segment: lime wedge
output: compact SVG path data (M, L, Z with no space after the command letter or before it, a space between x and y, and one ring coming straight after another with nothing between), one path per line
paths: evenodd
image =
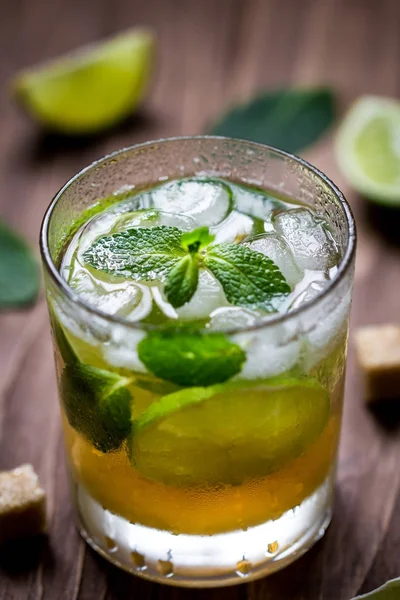
M338 132L336 142L336 152L338 163L344 175L355 189L366 196L378 202L393 205L400 205L400 103L392 99L370 96L366 96L359 99L351 108L344 120Z
M145 478L176 486L195 485L241 484L245 479L263 477L282 468L285 464L301 455L317 438L325 427L329 417L329 396L316 380L279 379L256 384L252 387L232 383L217 385L206 388L190 388L165 396L151 406L134 422L128 444L131 462Z
M15 96L33 117L50 129L65 133L74 134L93 133L112 125L125 117L135 109L145 93L151 71L154 45L154 35L148 31L141 29L133 29L110 40L86 47L49 63L23 72L17 76L13 83L13 91Z

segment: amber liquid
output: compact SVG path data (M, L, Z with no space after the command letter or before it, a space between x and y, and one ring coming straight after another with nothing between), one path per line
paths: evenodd
M247 528L278 518L287 511L299 505L321 485L334 467L339 435L344 375L344 362L346 339L342 338L331 353L311 372L329 389L331 413L328 422L316 441L311 444L302 455L286 464L280 469L263 478L246 480L240 485L224 485L205 487L177 487L149 480L142 476L130 463L125 445L118 451L104 454L97 450L80 434L71 427L63 414L63 420L68 460L73 480L82 485L101 506L133 523L170 531L175 534L197 534L208 535ZM139 413L155 398L149 391L136 388L134 393Z

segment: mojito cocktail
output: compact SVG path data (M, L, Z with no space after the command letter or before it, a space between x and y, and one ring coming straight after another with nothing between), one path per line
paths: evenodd
M254 578L286 565L320 537L329 523L342 406L348 321L353 271L354 233L351 213L337 189L322 175L295 157L255 144L219 138L196 138L161 141L132 148L103 159L76 177L57 196L45 218L42 238L68 464L81 533L99 552L121 567L151 579L178 585L224 585Z

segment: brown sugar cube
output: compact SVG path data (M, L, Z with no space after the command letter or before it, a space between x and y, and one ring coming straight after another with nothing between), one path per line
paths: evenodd
M46 531L46 501L45 492L40 488L38 477L31 465L26 464L10 471L0 472L0 543L17 538L37 535Z
M384 325L368 326L359 329L355 338L357 355L359 363L363 371L365 379L366 395L366 400L370 402L383 399L389 399L400 398L400 325L386 324Z

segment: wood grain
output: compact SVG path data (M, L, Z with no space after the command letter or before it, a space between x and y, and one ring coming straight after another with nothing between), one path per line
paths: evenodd
M70 176L93 159L119 147L162 136L202 132L227 104L248 97L260 87L294 84L331 84L338 90L340 111L361 93L400 95L400 3L396 0L254 0L47 0L3 0L0 4L0 214L36 244L41 218L53 194ZM398 467L400 436L393 411L376 416L364 408L360 376L354 362L351 343L334 520L324 540L293 566L265 580L224 590L188 591L149 584L112 568L83 544L74 528L66 478L46 309L42 298L34 309L0 315L0 468L10 468L21 462L31 461L38 471L49 498L50 536L43 544L33 541L0 551L0 600L217 600L348 600L357 593L367 591L400 573L400 471ZM12 105L5 85L16 70L135 24L153 26L159 39L158 66L151 94L142 113L108 135L92 139L67 140L42 134ZM332 152L332 137L328 137L305 155L337 182L351 202L358 223L359 241L352 325L398 320L400 277L400 213L371 208L348 188L337 169Z

